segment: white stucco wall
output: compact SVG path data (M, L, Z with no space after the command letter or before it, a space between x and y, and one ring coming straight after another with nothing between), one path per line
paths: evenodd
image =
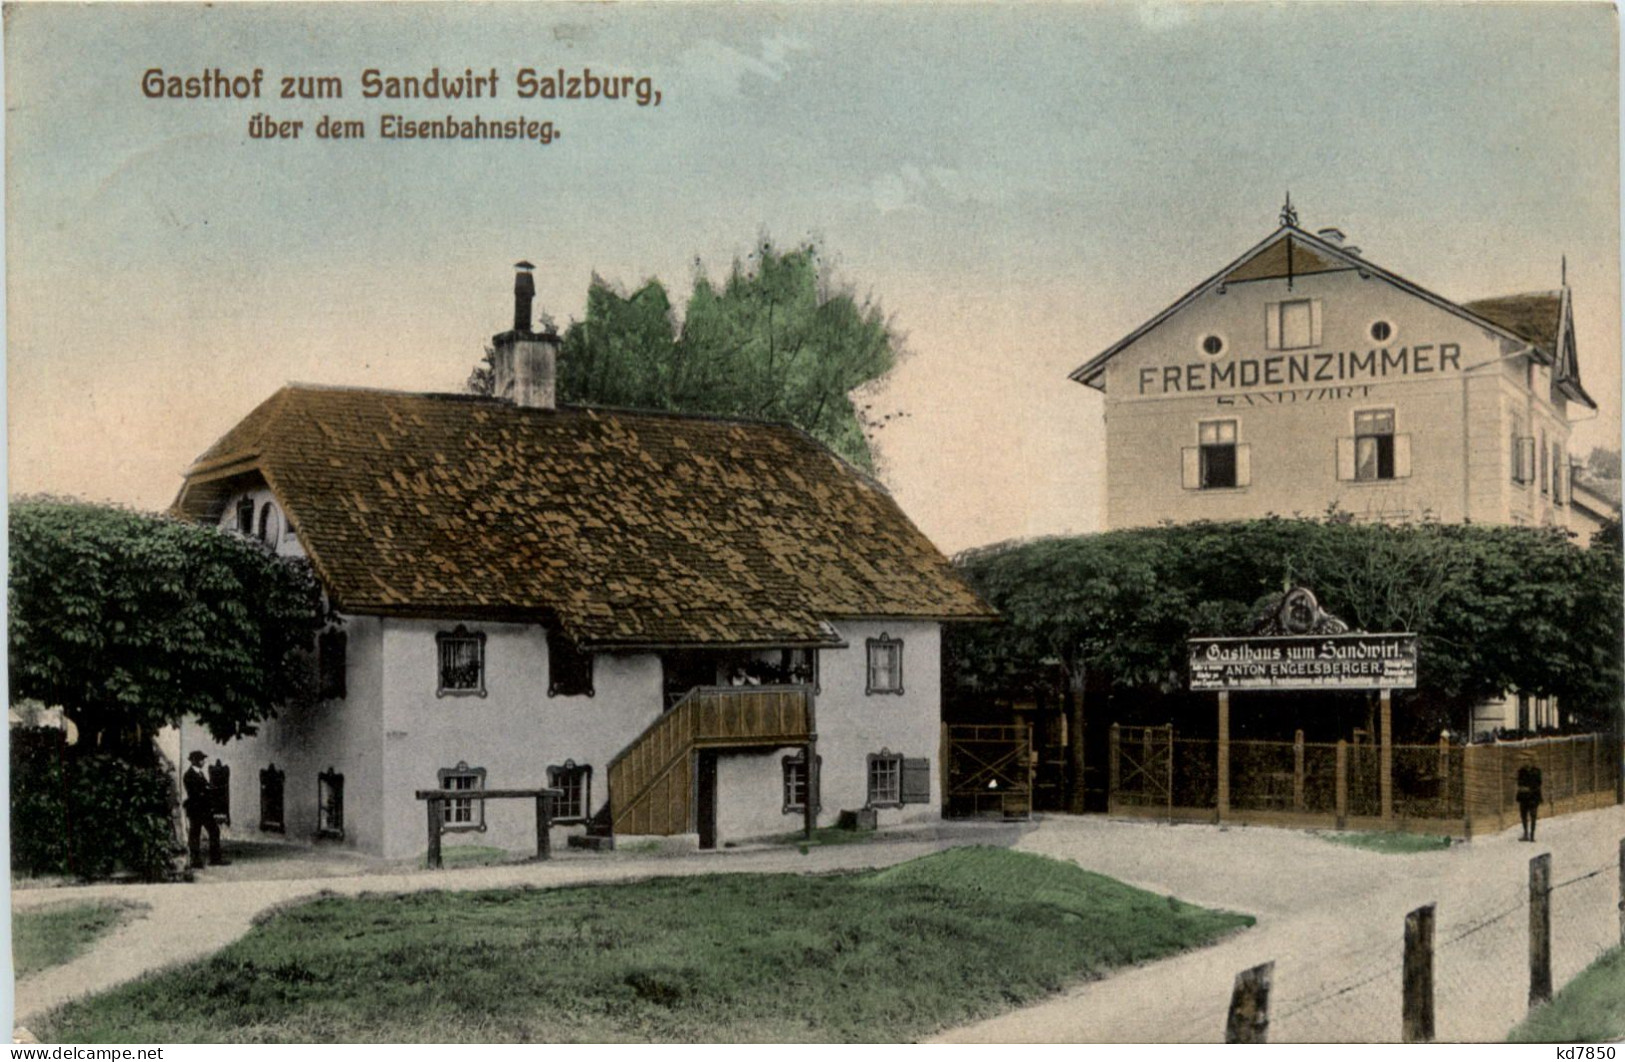
M820 825L833 825L843 809L860 809L868 803L868 754L886 751L908 758L927 758L930 762L930 801L878 810L880 826L940 820L941 788L939 748L941 732L940 625L930 621L843 621L835 625L848 648L819 651L819 691L816 696L816 724L821 771ZM801 814L782 812L782 758L799 750L789 749L723 755L718 762L718 843L789 832L802 826ZM867 694L867 640L883 635L903 640L903 694Z
M218 745L198 723L189 720L181 727L181 770L186 766L185 756L196 748L231 767L231 836L250 839L266 836L260 832L259 771L272 764L285 772L284 808L287 840L312 841L316 836L317 775L331 768L344 776L345 837L340 841L328 841L374 854L382 854L382 819L380 808L382 773L382 690L380 665L382 624L375 617L346 617L348 671L346 697L298 709L284 709L277 717L260 724L257 735Z
M1449 522L1567 524L1567 510L1551 494L1510 481L1510 417L1519 414L1526 433L1567 450L1566 410L1548 380L1531 393L1522 356L1499 362L1519 346L1377 278L1345 272L1298 276L1289 293L1284 279L1236 283L1202 296L1118 355L1106 369L1107 524L1113 528L1147 526L1164 520L1245 519L1267 514L1319 516L1330 504L1368 519L1415 519L1427 515ZM1393 409L1396 434L1410 436L1411 475L1372 483L1338 480L1337 440L1353 436L1356 411ZM1208 420L1234 420L1239 443L1250 450L1251 483L1234 489L1188 489L1182 482L1182 449L1198 445L1198 425ZM1336 353L1382 350L1411 352L1412 372L1377 378L1357 373L1323 382L1287 379L1289 359L1330 352L1334 360L1312 364L1335 374ZM1319 346L1294 350L1266 350L1266 307L1284 299L1319 299L1323 327ZM1253 386L1208 389L1208 366L1240 370L1244 361L1261 377ZM1202 340L1211 335L1222 337L1226 348L1216 357L1201 353ZM1378 320L1390 322L1394 335L1379 344L1369 330ZM1264 367L1280 377L1265 384Z
M426 807L412 793L439 786L438 771L462 763L486 769L486 788L536 788L547 784L546 767L570 760L593 767L589 814L605 803L607 763L662 712L662 674L658 656L598 654L594 662L594 696L548 697L548 648L544 629L535 625L467 623L466 628L485 633L485 696L438 694L437 632L454 630L457 623L392 619L383 621L383 784L386 797L383 855L399 859L424 852L427 844ZM534 847L535 804L525 800L500 800L485 804L486 832L447 833L443 844L476 843L517 850ZM564 829L554 837L562 845Z

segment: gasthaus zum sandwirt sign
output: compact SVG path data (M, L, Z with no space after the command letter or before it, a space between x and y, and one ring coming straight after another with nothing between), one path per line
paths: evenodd
M1325 635L1224 638L1194 638L1189 640L1190 690L1300 689L1408 689L1416 687L1417 652L1416 635L1408 633L1346 633Z

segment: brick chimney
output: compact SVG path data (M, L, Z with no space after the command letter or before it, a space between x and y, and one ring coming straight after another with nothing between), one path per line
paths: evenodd
M561 340L551 326L543 333L533 332L531 326L532 310L535 288L531 272L535 267L525 260L516 264L513 330L493 336L494 397L522 406L553 410L556 405L556 369Z

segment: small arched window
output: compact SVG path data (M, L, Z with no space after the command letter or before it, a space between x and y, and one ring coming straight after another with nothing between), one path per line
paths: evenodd
M278 543L279 529L279 523L274 505L270 502L265 502L260 511L258 530L258 536L260 540L269 546L275 547Z

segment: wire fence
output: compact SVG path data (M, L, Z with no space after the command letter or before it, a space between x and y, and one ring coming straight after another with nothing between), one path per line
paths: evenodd
M1543 897L1531 865L1528 880L1503 880L1439 904L1430 944L1426 996L1436 1040L1482 1041L1486 1029L1505 1031L1529 1010L1538 949L1531 944L1540 922L1530 914ZM1406 993L1423 990L1406 979L1404 926L1406 911L1393 911L1390 927L1373 934L1369 926L1329 923L1313 928L1328 946L1275 970L1267 1006L1269 1039L1294 1042L1397 1042L1404 1038L1402 1003ZM1549 983L1559 990L1605 952L1625 942L1625 842L1605 861L1560 875L1555 867L1543 895L1548 912ZM1216 997L1213 1006L1193 1010L1167 1030L1172 1042L1211 1042L1225 1027L1230 1010Z

